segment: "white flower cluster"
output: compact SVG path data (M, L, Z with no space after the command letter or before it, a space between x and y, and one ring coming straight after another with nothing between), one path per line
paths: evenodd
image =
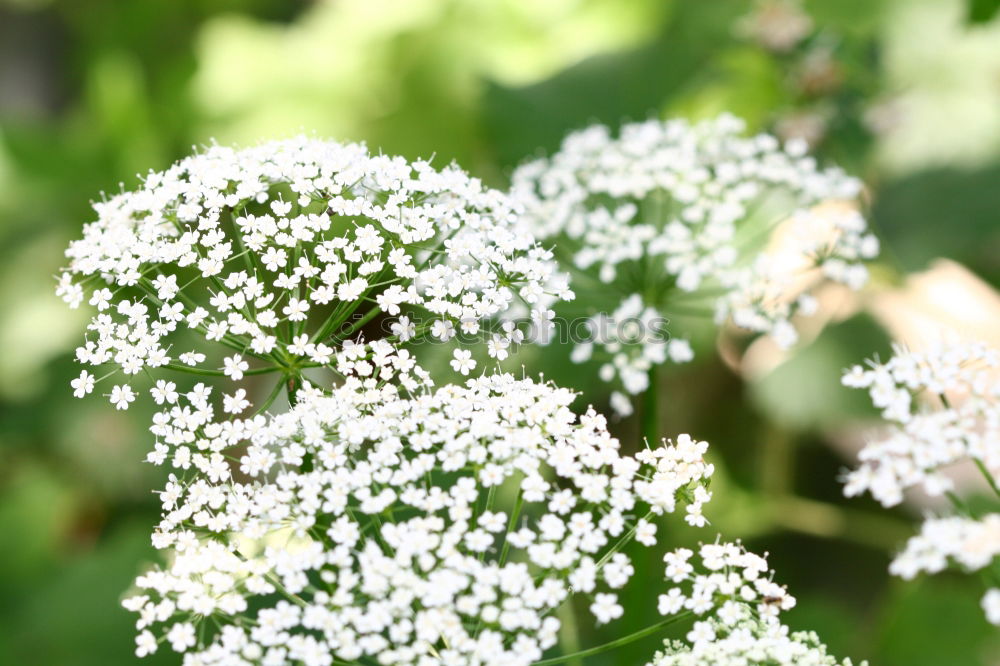
M299 137L240 150L216 145L146 178L141 188L94 205L98 217L68 249L69 266L61 276L58 292L73 308L86 301L98 310L89 327L89 339L76 350L80 362L91 367L109 364L129 381L149 369L167 368L219 375L238 382L246 375L269 372L297 375L304 368L328 365L333 354L374 317L383 317L383 338L395 343L424 338L451 339L459 331L478 335L481 327L515 307L545 313L551 299L572 297L549 255L515 225L516 210L510 199L453 166L437 171L426 162L370 154L364 146ZM126 408L137 396L131 384L117 384L109 396L117 408ZM490 351L507 349L517 336L509 327L496 326ZM100 379L85 370L73 384L76 395L86 395Z
M788 627L775 623L748 618L729 626L717 620L711 621L711 631L716 635L714 640L691 645L677 641L669 643L647 666L852 666L852 661L848 658L841 661L828 653L826 647L814 632L789 632Z
M890 572L905 579L913 579L919 572L937 573L943 570L953 561L969 572L991 567L1000 555L1000 514L992 513L977 519L958 516L926 519L918 535L909 539L904 550L895 557L889 568ZM988 619L992 624L1000 625L1000 591L994 588L987 591L982 601L982 605Z
M784 666L850 666L850 660L840 662L828 655L816 636L810 633L792 633L778 620L778 614L795 606L795 600L784 588L773 581L765 558L750 552L737 543L702 544L697 555L691 549L679 549L664 555L666 580L676 587L659 597L659 612L666 616L689 613L699 618L686 636L686 641L669 641L648 666L747 666L753 664Z
M707 445L686 437L632 457L622 456L602 417L591 410L578 418L570 409L572 391L497 374L403 398L387 386L361 382L324 392L303 387L296 406L282 415L215 423L203 395L189 396L193 404L168 410L156 427L175 443L172 464L183 469L190 460L200 471L187 481L173 477L161 496L164 513L153 542L175 553L171 565L138 578L139 593L124 604L139 614L137 654L149 654L164 640L185 656L185 665L298 663L316 666L368 658L383 664L530 664L555 644L559 623L552 613L575 594L587 598L597 622L609 622L624 613L615 592L629 581L634 567L620 548L632 539L650 547L657 542L657 516L674 511L679 499L687 504L687 522L702 525L701 505L711 497L704 487L714 469L702 459ZM760 594L772 594L771 586L746 578Z
M870 362L867 367L855 366L844 375L843 382L847 386L867 389L874 404L893 425L887 437L868 443L859 455L861 465L846 476L845 494L853 496L868 492L886 507L902 502L904 490L915 486L934 496L952 489L953 483L941 470L964 459L978 460L995 480L1000 477L1000 352L978 343L940 344L925 351L912 351L897 347L886 363Z
M729 626L745 617L743 608L751 606L758 617L775 617L778 612L792 608L796 600L783 587L773 582L766 558L748 551L738 543L724 542L701 545L697 554L690 549L682 548L667 553L664 557L666 579L675 586L667 594L659 595L658 610L663 615L673 615L686 610L700 617L715 617ZM706 619L696 623L687 638L694 643L715 638Z
M797 336L789 320L796 312L814 307L805 290L823 277L858 288L868 277L862 261L878 254L878 243L854 208L816 207L820 203L856 199L861 185L838 169L820 170L799 141L782 147L772 135L744 136L742 121L725 114L714 120L693 124L682 120L652 121L625 125L616 139L605 126L595 126L569 135L556 155L525 164L513 174L513 195L526 207L525 224L539 239L557 239L555 250L560 260L574 268L578 287L608 293L613 304L632 294L641 294L642 306L659 318L713 315L720 321L729 318L740 327L773 335L781 344L793 344ZM644 365L662 363L665 357L657 348L641 348L641 353L612 352L612 367L626 379ZM670 355L673 361L686 361L689 354ZM772 247L778 231L783 243Z
M967 570L973 571L988 567L1000 553L1000 514L992 513L978 519L956 516L929 519L924 522L918 535L909 539L904 550L898 554L890 566L890 572L906 579L913 579L919 572L937 573L945 569L951 559Z
M951 494L954 484L944 472L950 465L972 459L1000 500L1000 352L980 343L940 344L924 352L895 348L893 357L885 363L869 362L869 367L855 366L843 378L844 385L868 389L873 402L892 425L889 435L867 444L859 455L861 466L847 475L845 492L849 497L867 491L886 507L900 503L907 488L919 487L932 496L948 493L959 512L969 513L965 504ZM953 562L970 571L992 567L1000 554L1000 513L981 515L961 515L926 519L920 531L892 561L889 572L910 580L920 572L937 573ZM989 589L981 602L989 622L1000 625L1000 589Z

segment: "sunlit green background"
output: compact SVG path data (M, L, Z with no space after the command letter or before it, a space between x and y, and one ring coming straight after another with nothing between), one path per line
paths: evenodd
M712 442L720 469L711 516L716 528L771 553L772 562L800 600L788 623L818 630L838 653L890 666L1000 665L1000 642L978 608L979 588L971 577L952 574L905 584L886 575L888 558L924 508L915 504L887 513L868 500L842 500L837 479L869 414L838 382L841 368L947 317L959 331L995 340L1000 328L1000 112L1000 24L992 0L829 0L804 3L810 18L790 45L781 41L790 25L787 5L719 0L216 0L0 0L0 664L107 665L134 663L132 618L117 605L133 576L154 557L148 541L160 471L140 462L149 443L142 411L114 412L97 395L81 402L71 397L72 347L82 334L84 313L67 311L51 293L64 246L90 218L89 201L210 141L246 143L305 131L347 140L366 140L375 150L453 161L500 187L519 160L556 147L564 132L594 121L609 123L669 114L701 117L729 109L747 118L753 128L809 138L822 158L839 163L867 180L869 215L886 245L872 289L836 313L792 357L777 356L741 341L701 339L699 362L665 375L663 418L671 432L689 431ZM584 399L602 406L607 398L583 370L546 361L546 375L585 390ZM652 638L620 657L596 658L587 664L637 664L657 646ZM650 624L640 611L627 613L622 632ZM912 287L901 289L909 274L933 268ZM615 425L623 439L634 438L634 423ZM171 663L169 649L146 663ZM584 632L582 646L599 639Z

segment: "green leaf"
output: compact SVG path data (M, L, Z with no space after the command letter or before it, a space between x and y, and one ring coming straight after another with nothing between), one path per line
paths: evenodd
M731 28L732 22L745 7L740 3L727 0L714 0L709 3L678 2L664 33L652 44L634 51L590 58L541 83L525 87L512 88L493 83L487 90L484 101L484 125L495 147L500 165L509 168L539 150L554 151L568 131L594 123L603 123L616 126L625 120L643 120L658 113L665 101L682 89L689 79L699 73L716 51L733 40Z
M14 612L0 618L0 664L45 664L49 666L106 666L141 663L133 656L135 616L121 608L120 603L136 574L156 557L149 543L146 520L125 523L93 550L70 559L45 581L36 585ZM177 654L164 645L155 656L141 662L145 666L180 662Z
M950 665L987 666L994 664L999 644L996 629L987 623L979 604L983 590L974 576L955 574L944 574L934 577L922 578L912 582L901 582L893 599L882 609L883 623L878 637L879 653L871 662L887 666L937 666Z
M968 10L967 19L969 23L974 24L986 23L993 19L1000 8L1000 0L968 0Z
M995 285L1000 285L1000 264L996 261L1000 248L1000 189L996 185L1000 180L1000 164L983 168L963 170L939 169L925 171L885 185L878 194L871 215L875 227L882 236L888 255L895 258L903 271L925 270L931 259L947 257L962 263Z

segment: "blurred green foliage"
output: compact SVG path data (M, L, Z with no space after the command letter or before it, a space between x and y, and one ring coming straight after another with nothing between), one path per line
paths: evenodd
M71 398L72 348L84 333L82 313L66 311L51 293L63 247L90 218L89 202L213 139L243 143L310 130L412 157L434 155L438 164L454 160L498 187L517 163L541 151L553 151L566 131L597 121L612 124L664 114L707 116L727 109L746 117L753 128L809 138L820 156L863 176L871 184L871 216L887 247L885 271L898 277L944 255L964 263L996 287L1000 279L1000 31L995 2L951 0L808 0L809 29L786 48L767 43L782 26L753 23L754 3L732 0L353 0L302 2L284 0L4 0L0 4L0 420L0 664L133 664L131 617L116 605L135 573L154 556L147 537L155 518L159 471L143 463L148 413L114 413L98 396L82 402ZM838 382L840 368L888 347L888 335L870 317L859 315L827 328L812 344L765 376L744 383L718 360L711 332L701 336L697 363L664 374L664 420L671 432L689 431L713 443L720 469L712 515L718 528L772 552L773 563L801 602L790 623L818 630L837 652L888 665L997 664L1000 646L980 613L975 582L947 576L910 585L890 580L884 568L913 516L841 498L836 476L846 461L827 445L829 430L869 415ZM604 405L603 389L559 356L528 349L516 361L585 392L582 400ZM640 663L658 644L651 638L622 655L593 659L592 664ZM615 424L622 441L636 442L636 424ZM610 635L609 630L579 638L584 647ZM630 605L627 623L646 624ZM171 663L163 651L151 663Z

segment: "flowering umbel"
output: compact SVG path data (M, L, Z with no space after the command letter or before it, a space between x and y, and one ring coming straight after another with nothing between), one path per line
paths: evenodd
M868 492L886 507L902 503L906 489L919 488L933 496L947 495L959 515L927 519L889 566L891 572L909 580L921 572L936 573L953 563L968 571L987 570L991 584L981 603L990 623L1000 625L1000 584L995 573L1000 551L1000 512L974 511L954 493L954 483L945 471L955 464L971 462L980 471L995 502L1000 499L1000 351L979 343L940 344L921 352L896 347L894 356L884 363L873 361L867 367L855 366L843 376L844 385L867 389L875 406L881 409L883 417L891 424L888 433L869 442L859 454L860 466L846 475L845 495L852 496Z
M405 398L385 390L343 386L328 393L306 387L294 409L277 417L191 425L180 410L171 424L217 463L184 481L175 477L161 495L164 512L154 542L175 552L171 565L138 578L139 594L124 603L140 614L138 652L145 655L164 639L191 664L254 663L323 665L369 657L386 664L530 664L555 643L559 622L553 613L572 596L587 597L597 622L610 622L624 613L616 595L635 572L621 547L631 539L648 546L656 544L658 517L684 503L687 522L702 525L701 505L711 497L704 486L714 470L703 458L707 444L685 437L631 457L620 454L618 442L607 433L604 418L591 410L579 417L570 410L573 392L509 375L493 375ZM231 472L226 459L238 460L239 472Z
M525 224L541 239L553 242L556 256L572 272L574 285L600 301L596 307L621 321L636 319L669 322L671 336L644 327L643 335L597 334L594 340L577 346L572 357L580 363L596 355L602 363L600 375L633 395L646 390L648 369L666 361L685 362L694 356L683 330L683 320L707 316L774 337L780 344L791 345L798 337L789 319L798 312L808 313L816 307L808 291L823 279L858 287L868 278L863 261L877 255L879 245L853 204L862 186L838 169L820 169L801 141L782 144L770 135L744 136L741 120L727 114L695 125L679 119L626 124L616 138L602 125L570 134L554 156L525 164L514 173L513 194L526 208ZM615 401L625 407L624 395Z
M852 666L849 659L841 662L828 654L816 635L810 632L792 632L780 622L777 614L794 606L796 600L774 581L765 558L745 550L740 543L713 543L702 545L697 552L684 548L665 554L665 577L674 588L659 597L659 611L666 616L688 614L698 618L683 641L668 641L664 650L656 654L649 666Z
M58 293L73 307L86 301L98 310L76 355L83 365L111 367L98 381L114 375L124 376L108 396L122 410L137 398L132 383L149 371L175 370L222 376L239 383L246 375L274 372L298 379L305 368L327 366L347 341L358 339L365 323L382 316L382 333L366 339L384 339L395 345L422 338L451 339L459 330L472 334L514 307L544 312L551 299L572 296L547 253L515 225L515 209L509 198L453 166L437 171L426 162L369 153L364 146L300 137L244 149L214 146L145 178L142 187L94 205L98 217L68 249L69 266L60 278ZM521 339L518 332L496 323L491 354ZM81 397L95 388L95 376L85 369L73 386ZM230 403L235 413L250 406L242 394Z
M701 294L706 284L721 288L713 307L746 327L789 338L785 277L755 248L748 263L735 237L752 206L789 196L796 206L855 193L854 182L761 139L739 139L732 119L708 125L653 124L628 127L614 142L600 129L569 138L550 168L522 168L514 186L523 205L458 170L369 153L365 147L301 137L242 149L213 146L145 179L141 187L95 205L97 218L71 246L57 292L74 308L85 301L96 309L77 360L104 373L83 372L70 383L79 398L113 375L121 376L106 395L118 410L138 400L142 377L156 406L148 462L171 467L152 541L165 555L162 566L141 574L124 606L137 614L136 655L146 656L169 644L186 666L382 664L404 666L530 666L557 644L560 609L587 608L597 624L611 623L626 612L617 595L636 574L627 544L655 547L662 537L666 514L683 513L686 523L701 528L714 467L704 459L708 444L684 435L626 456L596 411L573 412L574 392L542 382L497 373L439 387L406 346L424 340L458 340L449 363L455 372L470 376L477 364L466 336L484 337L489 355L501 362L524 337L513 319L526 314L534 326L550 326L555 302L573 298L553 252L537 245L531 228L573 244L577 269L599 268L597 282L617 283L641 262L643 287L610 302L607 329L596 342L615 358L601 373L638 393L643 364L689 360L693 351L683 339L640 339L613 324L626 316L654 329L665 307L656 290ZM679 617L698 616L684 643L671 643L655 664L733 663L757 654L780 663L826 655L812 635L789 634L774 616L795 601L771 580L765 561L734 543L668 552L665 571L672 588L659 598L660 623L599 648L621 646ZM849 213L821 243L809 245L810 261L827 277L857 284L865 275L859 260L875 252L859 217ZM246 377L270 373L280 379L259 406ZM284 386L289 409L269 413ZM202 375L183 386L168 371Z

